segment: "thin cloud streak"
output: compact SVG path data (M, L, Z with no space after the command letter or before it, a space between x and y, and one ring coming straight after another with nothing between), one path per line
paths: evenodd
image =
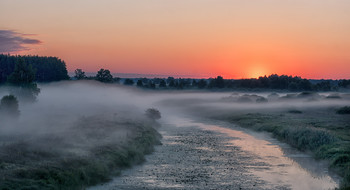
M25 34L24 34L16 32L12 30L0 30L0 53L10 53L22 51L26 50L30 50L30 48L26 45L35 45L43 43L41 41L36 39L24 37L29 35Z

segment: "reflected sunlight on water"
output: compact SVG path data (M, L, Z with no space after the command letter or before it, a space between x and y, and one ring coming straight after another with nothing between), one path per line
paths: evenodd
M248 151L256 155L258 160L266 164L261 166L254 166L250 168L251 172L264 180L268 181L275 184L286 184L290 185L292 189L333 189L339 186L340 178L333 174L330 174L326 163L317 161L310 156L295 149L284 143L279 142L266 133L258 133L249 131L249 135L246 131L236 130L220 127L216 125L209 125L201 123L197 123L195 124L203 129L216 131L227 135L234 138L234 139L229 142L233 144L232 145L240 147L244 151Z

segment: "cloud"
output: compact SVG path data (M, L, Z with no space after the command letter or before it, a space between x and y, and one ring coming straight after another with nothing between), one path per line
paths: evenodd
M29 35L25 34L19 33L12 30L0 30L0 53L5 53L16 52L31 49L26 45L33 45L40 44L43 43L39 40L25 37Z

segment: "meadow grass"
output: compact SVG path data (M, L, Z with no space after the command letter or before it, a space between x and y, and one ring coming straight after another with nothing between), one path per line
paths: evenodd
M350 120L349 116L336 114L337 109L324 108L320 109L310 109L291 111L287 109L283 111L264 111L264 113L255 111L243 113L239 112L232 112L219 115L209 116L215 119L227 121L236 124L240 126L258 131L266 131L272 133L274 137L291 145L291 146L303 151L313 152L312 153L316 159L323 159L329 161L331 169L335 171L341 176L343 177L340 188L343 189L350 189Z
M125 122L115 121L107 121L103 119L98 119L92 117L85 118L76 126L68 131L76 138L72 139L69 135L65 133L66 137L59 136L51 139L57 139L53 144L47 141L47 145L43 144L37 147L37 142L41 142L39 137L34 139L22 142L18 140L3 144L0 148L0 190L24 189L44 189L85 189L86 187L110 180L111 176L119 175L121 170L144 161L144 155L152 152L155 145L160 144L160 134L151 126L153 122L137 122L129 121ZM120 133L124 134L113 138L113 134ZM91 144L85 146L86 142L91 142ZM78 143L76 142L83 140L83 142Z

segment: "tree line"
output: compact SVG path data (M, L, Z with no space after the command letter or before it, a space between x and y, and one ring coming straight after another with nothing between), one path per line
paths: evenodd
M35 81L40 82L49 82L56 81L65 80L69 79L68 73L67 71L65 62L60 59L56 57L37 56L33 56L27 55L25 56L0 54L0 84L7 82L9 76L14 72L16 63L18 59L22 59L25 63L31 66L35 73Z
M304 91L331 91L341 89L350 88L350 80L314 80L306 79L296 76L279 75L275 74L267 76L262 76L258 78L246 79L225 79L221 76L217 76L216 78L202 79L196 79L186 78L186 79L170 77L166 78L155 78L151 79L147 78L128 78L122 79L118 77L113 77L111 73L108 69L100 69L95 76L87 77L82 69L76 69L73 79L78 80L84 79L95 80L107 83L120 83L131 86L136 85L137 87L151 89L224 89L228 90L232 89L243 90L255 89L270 90Z
M15 60L15 65L12 73L8 76L6 81L8 86L10 86L10 94L5 96L1 98L0 105L0 119L5 120L14 118L18 118L20 112L19 109L19 103L18 98L22 102L26 103L31 102L35 102L38 94L40 93L40 89L37 86L35 79L36 75L34 70L31 64L27 64L24 58L18 55Z
M40 91L38 87L36 82L49 82L53 81L66 80L70 79L67 71L65 62L60 59L56 57L25 56L21 56L17 55L15 56L0 54L0 84L10 86L9 91L9 95L2 96L0 103L0 120L15 118L19 117L19 102L24 103L28 103L35 102Z
M118 77L113 77L109 70L101 68L95 76L86 76L84 71L81 69L76 69L73 79L79 80L86 79L95 80L106 83L121 83L125 85L133 85L141 88L156 89L266 89L296 91L330 91L350 87L350 80L310 80L295 76L280 75L274 74L267 76L262 76L256 79L225 79L219 75L215 78L204 79L178 78L171 77L165 78L155 78L151 79L147 78L130 78L122 79ZM26 56L15 56L3 54L0 54L0 85L10 81L10 83L15 84L17 76L13 75L17 64L20 60L30 67L30 72L35 74L30 80L33 81L28 83L39 82L47 82L63 80L67 80L71 79L68 75L65 62L56 57Z

